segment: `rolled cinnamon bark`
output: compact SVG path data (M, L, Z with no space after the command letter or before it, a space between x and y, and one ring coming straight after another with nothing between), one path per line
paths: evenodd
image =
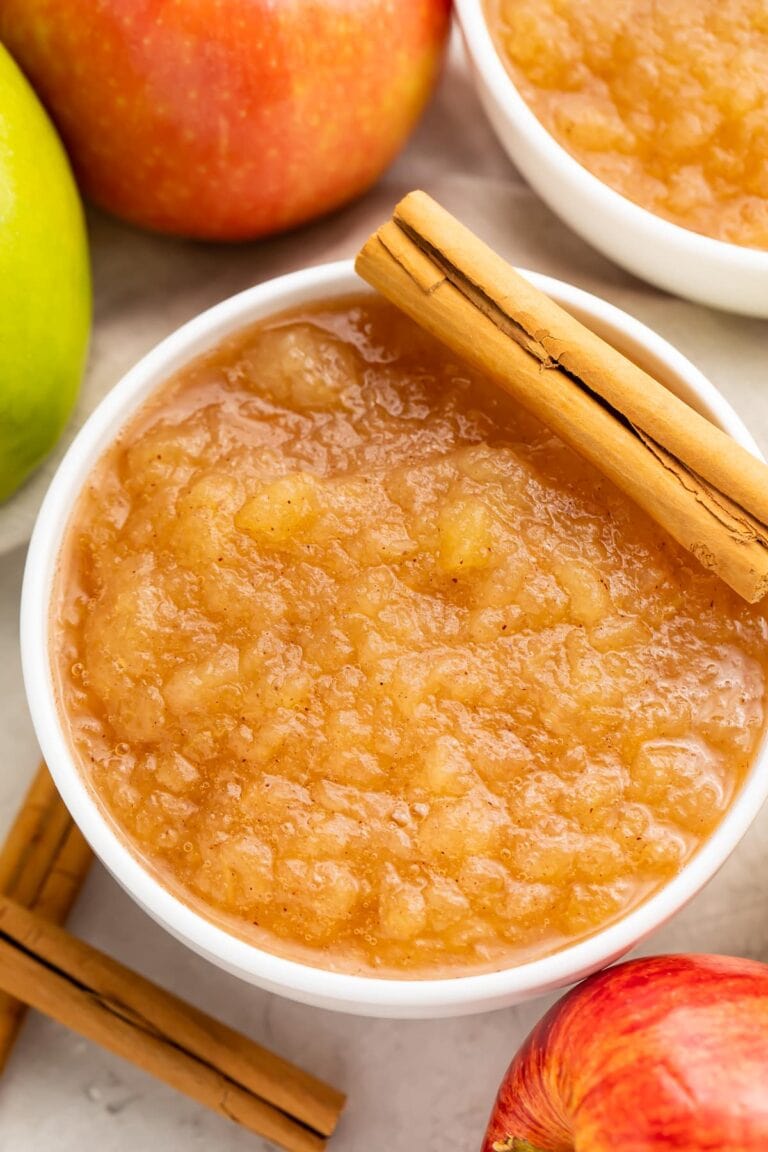
M22 805L0 850L0 891L26 907L31 907L56 924L66 920L90 866L92 854L61 799L46 766L42 762L25 796ZM0 1074L4 1070L25 1016L26 1004L0 990Z
M393 217L366 242L355 263L360 275L473 366L486 373L608 477L702 563L751 603L768 593L768 467L653 378L548 298L423 192L413 192L396 207Z
M291 1152L321 1152L336 1125L344 1103L344 1095L215 1020L39 916L0 895L0 989L131 1062L192 1098Z

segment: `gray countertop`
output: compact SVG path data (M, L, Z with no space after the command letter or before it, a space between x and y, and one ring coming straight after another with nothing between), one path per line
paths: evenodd
M158 339L202 308L247 285L307 263L350 256L404 190L422 185L517 263L565 278L635 313L684 351L728 396L763 447L768 450L768 323L726 316L663 295L610 265L564 228L530 193L490 135L455 46L436 101L404 154L376 190L358 204L298 234L259 245L208 247L144 236L97 215L91 219L96 292L96 323L86 396L88 405ZM74 932L350 1093L349 1107L331 1147L340 1152L471 1152L478 1147L499 1078L519 1042L548 1004L544 1001L474 1018L428 1022L371 1021L306 1008L248 987L191 954L150 921L99 867L95 865L69 925ZM86 1146L105 1152L135 1152L154 1146L223 1152L267 1148L261 1142L47 1020L31 1016L0 1085L0 1152L77 1152ZM691 905L647 944L644 951L713 951L768 958L768 811L763 812L725 869ZM39 756L22 689L17 634L23 548L0 557L0 724L5 752L0 773L0 831L8 825Z

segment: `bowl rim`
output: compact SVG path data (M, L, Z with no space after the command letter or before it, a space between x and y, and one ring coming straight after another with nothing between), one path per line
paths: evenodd
M97 406L67 451L47 491L33 531L24 574L20 620L23 676L32 720L46 762L65 803L98 857L137 903L173 935L221 967L246 980L296 1000L364 1015L413 1016L460 1015L512 1003L566 984L615 960L664 923L707 883L738 844L768 795L768 750L764 741L740 790L717 829L675 877L626 915L565 949L519 965L489 972L443 978L403 979L351 974L315 967L268 952L229 933L168 891L121 838L76 764L58 715L49 650L49 605L62 542L76 500L94 464L145 399L174 372L231 333L273 313L306 302L370 289L355 275L352 260L308 268L262 283L227 299L191 319L138 361ZM734 410L711 383L684 356L646 326L607 302L551 277L520 271L561 303L644 348L692 392L716 422L759 457L757 445Z
M468 51L497 103L514 123L532 149L544 156L549 165L556 167L567 181L576 186L583 197L593 201L598 212L606 212L612 216L623 215L628 227L644 232L654 230L659 244L679 252L681 257L692 256L716 262L731 272L756 273L768 271L768 251L736 244L699 233L668 220L634 202L601 180L569 153L544 126L524 99L504 64L491 32L482 0L455 0L457 16Z

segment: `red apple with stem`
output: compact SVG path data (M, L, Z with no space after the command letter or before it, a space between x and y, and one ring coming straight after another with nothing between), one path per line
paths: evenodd
M451 0L87 0L0 0L0 38L24 69L58 125L84 192L97 204L139 225L192 237L233 240L254 237L292 227L343 204L372 184L400 149L424 107L437 77L449 24Z
M630 961L589 978L561 999L536 1026L511 1064L498 1095L483 1146L486 1152L768 1152L768 965L726 956L670 955Z

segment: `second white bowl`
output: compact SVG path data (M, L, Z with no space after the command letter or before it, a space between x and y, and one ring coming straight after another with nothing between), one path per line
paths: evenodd
M456 0L456 9L481 100L500 141L519 170L544 201L568 225L602 253L640 277L668 291L706 305L755 317L768 317L768 252L718 241L673 224L630 201L599 180L568 153L542 125L517 90L496 49L484 14L482 0Z

